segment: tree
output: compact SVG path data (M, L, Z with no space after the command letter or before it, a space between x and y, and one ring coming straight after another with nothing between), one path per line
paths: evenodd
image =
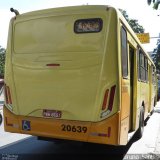
M153 58L152 58L156 66L157 72L158 73L160 74L160 39L158 39L157 42L157 48L155 48L153 52L154 54L153 53Z
M5 49L0 46L0 77L4 77L4 71L5 57L5 51L6 53Z
M0 46L0 54L5 54L5 49Z
M144 33L144 28L140 25L138 24L138 20L132 19L128 21L130 22L129 23L131 27L135 33Z
M119 10L127 21L128 23L129 21L129 17L126 11L121 9L119 9Z
M140 24L139 26L138 20L134 19L130 19L126 11L121 9L119 9L122 14L131 27L135 33L144 33L144 29Z
M153 3L153 8L157 10L159 6L160 2L160 0L147 0L148 5L151 5L152 1Z

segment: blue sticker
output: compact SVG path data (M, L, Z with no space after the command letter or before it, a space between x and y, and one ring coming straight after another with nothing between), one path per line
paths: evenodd
M24 120L22 120L22 130L29 131L31 130L30 121Z

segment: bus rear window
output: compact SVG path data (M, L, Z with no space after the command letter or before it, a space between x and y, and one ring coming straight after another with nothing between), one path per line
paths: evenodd
M95 18L91 19L80 19L76 21L75 21L74 25L74 29L75 33L89 33L100 32L102 30L102 26L103 22L102 19L98 18Z
M14 31L13 35L14 39L14 49L15 53L21 53L19 54L26 53L30 54L37 53L46 53L75 52L79 51L84 52L94 51L98 51L102 50L104 46L103 42L105 37L104 33L99 31L102 29L102 20L99 18L95 19L95 18L83 20L77 20L73 15L69 15L67 16L52 16L27 20L19 21L14 25ZM100 32L98 33L100 34L90 34L85 37L86 38L79 36L75 36L74 28L74 24L76 26L75 29L78 32ZM78 29L79 24L82 22L92 28L85 30L85 28L82 30ZM86 15L82 15L80 16L84 16Z

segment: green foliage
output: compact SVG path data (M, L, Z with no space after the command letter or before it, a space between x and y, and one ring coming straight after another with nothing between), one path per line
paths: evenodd
M154 53L152 57L154 58L152 58L156 66L157 72L158 73L160 73L160 39L158 39L157 44L157 48L154 49L153 53Z
M0 77L3 77L4 75L4 71L5 57L5 49L0 46Z
M0 46L0 54L5 54L5 49Z
M144 33L144 28L140 25L138 24L138 20L132 19L128 21L130 22L129 23L131 27L135 33Z
M147 0L148 5L150 5L152 1L153 0Z
M119 9L119 10L125 18L127 21L128 23L129 21L129 17L126 11L121 9Z
M153 8L157 10L159 6L160 2L160 1L156 2L155 1Z
M140 24L139 26L138 20L134 19L130 19L126 11L121 9L119 9L122 14L131 27L135 33L144 33L144 29Z
M157 10L159 6L160 2L160 0L147 0L148 5L151 5L152 1L153 3L153 8Z

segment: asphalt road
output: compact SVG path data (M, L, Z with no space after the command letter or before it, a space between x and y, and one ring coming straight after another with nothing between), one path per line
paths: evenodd
M98 160L103 159L115 159L113 160L119 159L117 160L123 159L124 155L126 154L132 143L131 141L126 147L118 147L101 145L93 144L85 144L81 142L66 142L59 144L52 142L36 140L38 139L35 137L31 137L26 139L25 139L4 147L5 148L1 147L0 151L1 157L2 159L8 156L12 157L16 155L15 160L26 159L32 160L39 159L55 159L53 160L60 159L68 158L71 159L84 159L90 157L91 159L91 157Z

